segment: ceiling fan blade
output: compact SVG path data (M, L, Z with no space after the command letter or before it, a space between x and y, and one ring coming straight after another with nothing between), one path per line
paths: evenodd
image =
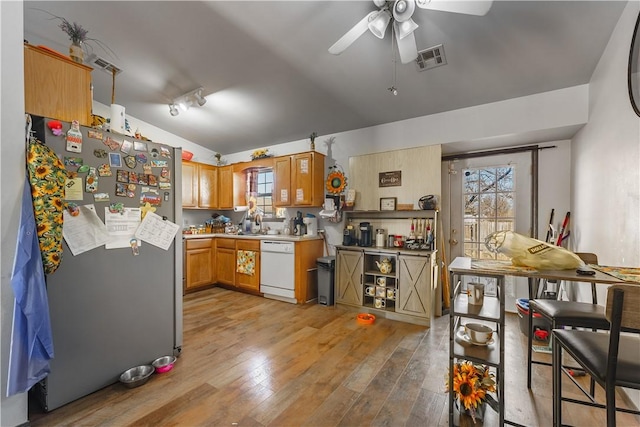
M338 55L345 50L363 34L368 30L368 23L379 11L376 10L371 12L360 21L353 27L335 43L328 49L331 54Z
M421 8L425 9L473 15L483 16L488 12L492 5L493 1L491 0L464 1L436 0L416 0L416 5Z
M418 55L417 47L413 31L402 39L396 36L397 44L401 62L404 64L410 63L416 59Z

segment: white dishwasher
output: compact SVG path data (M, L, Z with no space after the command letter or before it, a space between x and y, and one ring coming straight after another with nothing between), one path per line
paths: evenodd
M297 303L295 296L295 254L294 256L295 242L272 240L261 240L260 249L261 254L260 292L264 294L264 297L275 299L291 303Z

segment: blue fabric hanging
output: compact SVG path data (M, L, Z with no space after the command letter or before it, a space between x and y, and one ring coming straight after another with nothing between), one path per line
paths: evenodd
M25 392L48 375L50 371L49 361L54 357L53 344L44 272L34 215L30 184L27 177L24 186L21 216L15 257L11 280L15 298L13 324L8 373L7 396Z

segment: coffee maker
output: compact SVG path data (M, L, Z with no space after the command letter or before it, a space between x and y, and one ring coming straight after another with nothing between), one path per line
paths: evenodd
M358 246L364 247L368 247L372 246L372 225L368 222L361 222L359 225L360 236Z

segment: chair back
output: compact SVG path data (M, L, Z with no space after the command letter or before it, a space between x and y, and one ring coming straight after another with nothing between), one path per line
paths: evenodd
M623 329L636 330L640 330L640 285L633 285L620 284L616 285L613 285L608 288L607 295L606 318L613 323L614 309L614 294L616 290L621 290L624 296L621 311L620 327Z
M577 252L576 255L586 264L593 264L598 265L598 258L596 254L592 253L581 252ZM597 304L597 293L596 282L591 282L592 302L593 304Z

